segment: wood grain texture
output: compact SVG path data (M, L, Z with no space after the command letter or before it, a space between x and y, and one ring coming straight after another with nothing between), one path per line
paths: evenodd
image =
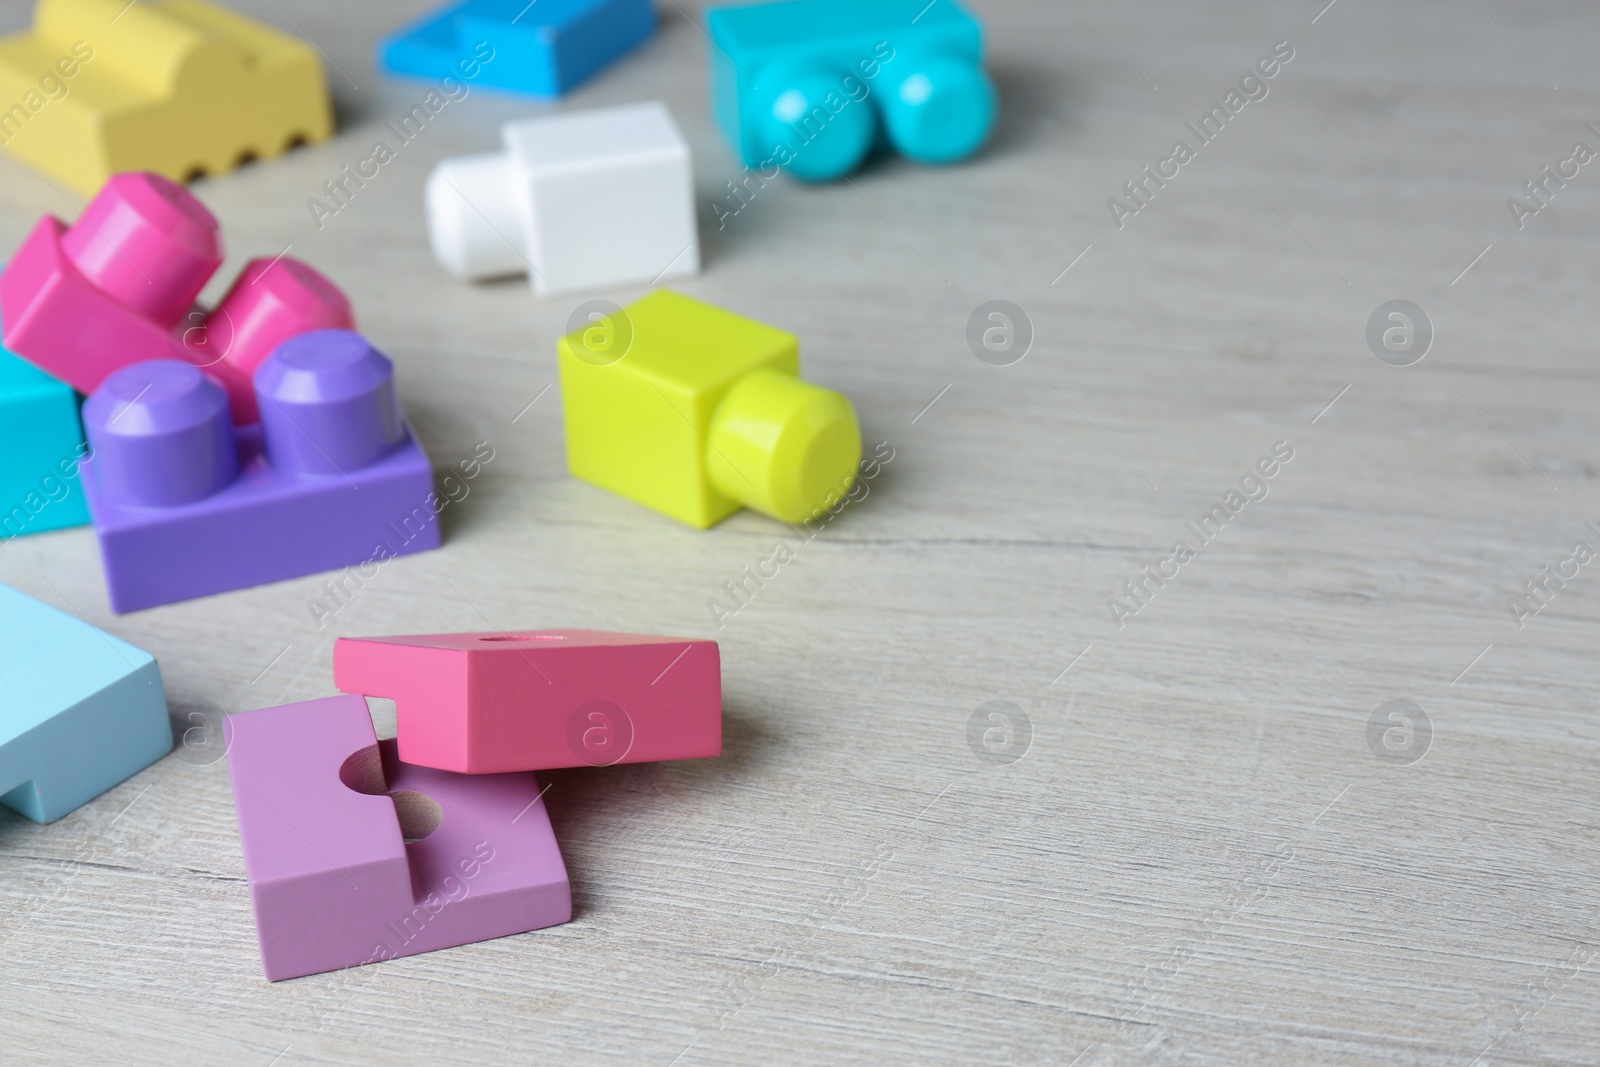
M225 767L202 749L181 751L51 827L0 812L0 1059L9 1064L1072 1064L1579 1064L1600 1062L1600 828L1595 798L1600 575L1586 569L1520 630L1506 603L1599 523L1595 271L1600 169L1586 168L1519 232L1505 202L1600 122L1594 10L1583 3L1210 2L1172 5L973 0L988 25L1004 116L991 148L974 163L935 171L888 160L837 186L772 183L720 230L709 206L738 169L710 125L697 4L668 0L659 37L562 106L665 99L696 150L706 271L681 289L800 334L807 375L854 398L868 439L894 451L866 497L808 542L748 513L698 533L565 476L552 344L577 300L535 301L522 283L462 286L431 263L420 210L422 179L439 158L493 147L498 123L536 108L483 91L452 104L320 230L305 203L426 88L375 76L373 40L427 4L238 0L239 8L309 36L330 59L342 130L332 142L197 188L226 225L229 278L244 259L288 246L348 289L365 330L398 361L403 402L441 470L489 441L496 458L445 515L445 548L390 564L319 628L311 610L325 575L118 617L110 614L90 531L28 536L0 546L0 579L155 653L174 705L240 710L330 694L334 636L536 626L595 627L716 637L724 651L728 744L721 760L554 773L548 802L573 880L577 918L561 928L270 987L261 977ZM1105 205L1281 39L1295 59L1121 230ZM1122 629L1106 606L1281 440L1295 458ZM1363 339L1373 309L1396 297L1422 304L1438 331L1429 356L1406 369L1379 363ZM1027 358L1004 368L979 362L963 335L974 307L996 297L1025 307L1038 336ZM0 245L13 248L38 214L77 210L35 173L0 160ZM1411 765L1377 759L1368 719L1395 699L1415 701L1432 723L1431 750ZM1032 747L1009 766L981 760L967 740L974 709L998 698L1027 714ZM706 604L782 537L797 557L718 630Z

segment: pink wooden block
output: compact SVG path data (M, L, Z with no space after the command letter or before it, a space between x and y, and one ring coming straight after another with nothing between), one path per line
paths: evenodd
M208 312L193 301L222 260L217 220L187 189L155 174L126 172L110 179L71 227L48 215L37 222L0 277L0 308L6 347L84 394L92 393L109 374L134 362L175 357L205 369L228 391L234 421L242 425L258 420L250 376L280 342L296 334L322 328L353 329L353 317L346 297L312 268L289 258L251 260L216 309Z
M225 746L265 974L274 981L481 941L563 923L572 917L568 879L535 778L527 773L466 777L401 763L392 741L376 742L367 706L359 696L339 696L233 715L224 721Z
M408 762L473 774L711 757L721 752L720 654L715 641L579 630L536 631L337 639L334 648L334 684L343 691L395 699L400 756Z

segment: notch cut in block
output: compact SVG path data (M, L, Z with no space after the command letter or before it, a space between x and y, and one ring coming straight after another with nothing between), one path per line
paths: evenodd
M224 736L238 823L265 975L275 981L482 941L564 923L572 917L569 881L536 781L530 773L467 777L401 763L393 741L377 742L364 699L339 696L237 714L224 719Z

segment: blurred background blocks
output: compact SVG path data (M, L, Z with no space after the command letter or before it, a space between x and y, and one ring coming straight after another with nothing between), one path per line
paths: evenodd
M986 138L995 117L996 96L982 65L981 26L952 0L785 0L779 3L713 8L706 14L714 115L726 139L747 168L783 170L805 180L832 180L853 172L874 148L887 146L920 163L947 163L973 154Z
M341 696L236 714L224 720L227 759L264 972L272 982L465 944L565 923L573 911L568 877L534 775L523 773L471 777L407 765L398 760L394 741L377 742L366 703L360 696Z
M333 130L332 109L319 55L309 44L202 0L38 0L32 31L0 40L0 109L0 139L11 153L89 196L115 172L149 170L177 180L225 173L250 160L276 157L297 144L326 140Z
M0 585L0 754L0 803L39 823L54 821L162 757L172 748L172 736L159 666L149 654L9 587Z
M378 67L391 73L433 79L460 75L473 78L482 86L552 98L566 92L652 35L657 20L650 0L466 0L439 10L379 42ZM461 64L482 61L481 73L467 74Z
M402 420L394 389L392 364L355 332L328 330L302 334L281 345L257 371L255 382L263 417L261 423L234 428L222 389L201 371L177 360L136 363L111 375L84 405L83 416L92 455L80 463L83 486L97 533L112 607L123 612L435 548L441 542L429 460Z
M793 335L668 290L660 290L557 341L570 473L696 527L707 528L746 506L790 523L800 523L821 513L853 485L862 446L854 408L844 396L799 380L798 339Z
M504 151L445 160L430 175L426 195L429 232L436 259L454 276L473 279L528 273L535 293L550 294L693 275L700 269L690 149L665 105L651 102L550 115L507 123L502 130Z

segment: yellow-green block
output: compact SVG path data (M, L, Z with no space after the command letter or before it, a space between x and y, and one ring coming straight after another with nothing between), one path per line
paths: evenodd
M668 290L660 290L559 340L558 359L564 407L569 468L572 474L701 529L707 528L745 506L794 524L825 510L853 484L862 448L854 409L843 395L800 381L796 336Z

